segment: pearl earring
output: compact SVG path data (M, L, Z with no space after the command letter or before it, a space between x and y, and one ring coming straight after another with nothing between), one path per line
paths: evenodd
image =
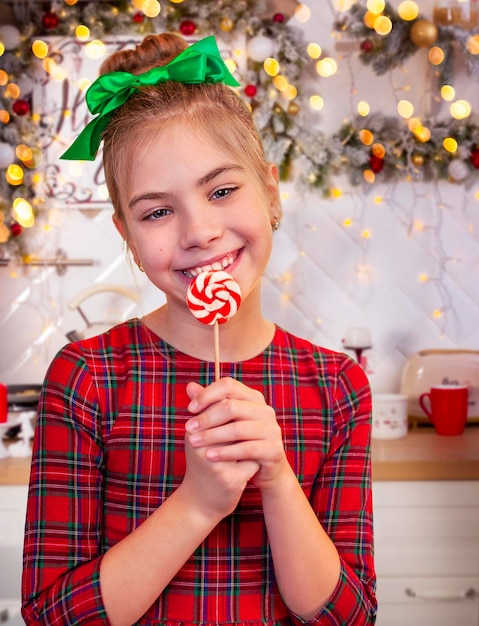
M271 226L273 231L275 231L279 229L280 225L280 220L276 218L273 218L271 222Z

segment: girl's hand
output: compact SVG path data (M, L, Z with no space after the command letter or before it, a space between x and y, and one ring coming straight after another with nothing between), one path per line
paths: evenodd
M284 471L291 471L284 449L281 430L272 407L267 405L262 394L231 378L225 377L204 388L196 383L188 383L187 392L191 400L188 410L196 415L186 423L187 442L215 466L220 463L229 463L232 472L236 465L249 461L254 461L260 469L249 478L261 489L277 484Z

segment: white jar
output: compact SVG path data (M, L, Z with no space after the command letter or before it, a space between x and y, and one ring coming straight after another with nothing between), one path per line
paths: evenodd
M398 439L406 436L408 431L408 396L403 394L387 393L389 394L373 394L372 401L372 437L376 439Z

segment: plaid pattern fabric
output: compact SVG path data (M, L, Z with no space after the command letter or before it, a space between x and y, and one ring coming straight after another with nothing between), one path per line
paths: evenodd
M66 346L55 358L46 376L35 436L24 548L23 615L27 624L108 624L99 583L99 565L103 554L145 520L181 483L185 470L184 447L184 424L188 420L186 386L192 379L206 385L214 379L214 365L178 352L147 330L139 320L130 320L97 337ZM277 328L273 343L261 355L242 363L222 364L222 375L229 375L262 392L275 411L282 430L287 457L323 527L334 541L341 555L341 578L331 599L311 623L365 625L375 622L375 577L373 560L369 446L370 430L370 391L364 371L347 356L316 347ZM198 549L138 623L183 626L203 624L276 625L303 623L288 611L278 594L258 490L248 485L235 512L223 520Z

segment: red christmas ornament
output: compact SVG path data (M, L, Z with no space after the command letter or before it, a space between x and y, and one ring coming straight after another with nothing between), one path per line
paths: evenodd
M273 17L273 22L278 23L283 23L284 21L284 14L277 12L279 13L275 13Z
M372 51L373 49L373 44L371 40L367 39L360 43L360 48L363 52L368 53Z
M190 36L194 34L196 30L196 24L191 20L185 19L180 23L179 28L180 31L182 35L186 36Z
M21 234L22 232L22 227L19 223L15 222L13 222L10 228L12 236L15 237Z
M43 26L48 30L50 30L54 29L58 26L59 20L59 18L57 14L53 12L48 12L43 16L42 21Z
M143 22L145 18L144 14L140 12L138 12L133 15L133 22L134 22L138 24L144 23Z
M381 172L384 167L384 159L377 156L373 154L373 155L370 156L369 162L371 170L376 174L380 172Z
M256 96L257 92L257 88L256 86L252 84L249 84L245 86L244 91L245 95L250 98L254 98Z
M29 102L23 99L18 99L13 103L12 108L13 112L19 116L23 116L29 113L30 109L30 105Z
M476 146L471 152L470 157L470 161L473 166L475 169L479 169L479 146Z

